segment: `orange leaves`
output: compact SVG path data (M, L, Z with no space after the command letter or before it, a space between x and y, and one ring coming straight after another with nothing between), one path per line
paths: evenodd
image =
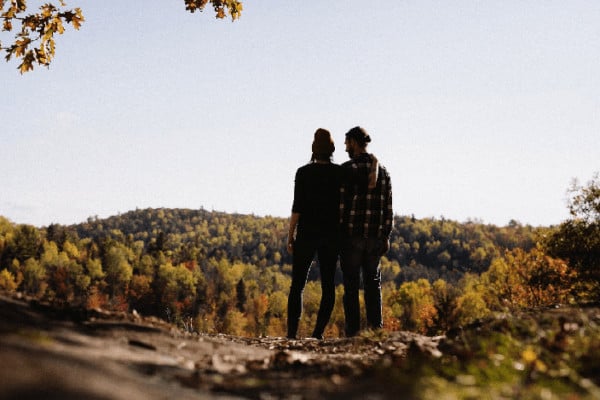
M16 41L14 46L13 47L12 53L17 57L23 57L26 53L27 48L29 45L31 41L29 38L21 38Z
M35 60L35 57L33 51L29 50L22 59L22 63L18 67L21 74L22 74L31 70L33 70L33 64Z
M185 0L186 7L186 11L187 10L193 13L197 10L198 10L202 11L205 6L208 2L208 0Z
M58 0L58 7L51 3L46 3L40 6L38 12L25 15L27 9L26 0L12 0L8 2L4 0L0 0L0 19L2 19L2 31L11 31L15 28L12 22L17 21L20 25L20 30L15 35L15 43L6 47L0 42L0 50L6 53L5 58L8 62L13 56L22 60L18 68L21 73L32 70L35 64L49 66L55 54L55 48L54 33L63 34L65 30L65 24L69 24L78 31L85 19L80 8L65 10L66 4L64 0ZM223 19L229 15L233 21L241 16L242 8L242 2L237 0L184 0L187 11L193 12L197 10L202 11L207 4L212 4L217 19ZM27 47L34 42L38 44L33 51ZM21 40L29 39L25 42Z
M26 1L24 0L11 0L11 2L20 12L25 10L27 6L26 5Z
M22 60L18 67L21 74L33 70L35 64L48 66L55 55L55 44L54 35L65 33L65 24L71 24L75 29L79 29L84 20L83 14L79 8L72 10L61 10L51 3L47 3L40 6L38 12L25 15L21 15L28 9L24 0L11 0L11 5L5 10L5 1L0 2L2 12L0 18L4 18L3 25L3 31L12 31L14 21L20 22L20 28L16 34L14 43L7 47L0 47L6 54L5 58L8 62L13 56ZM66 7L64 1L60 0L60 7ZM35 43L35 47L29 47Z
M80 8L76 8L74 14L69 12L65 14L65 19L69 24L70 22L77 31L85 20L81 9Z
M491 304L497 307L503 305L512 309L524 307L532 307L549 306L567 302L576 275L563 260L551 257L544 253L539 246L527 252L521 249L516 249L505 252L504 256L494 260L489 270L481 276L488 293L490 303L494 303L492 299L502 299L502 305L497 304Z
M414 330L421 333L426 333L430 327L432 327L437 316L437 311L435 307L435 301L432 288L429 282L425 279L420 279L416 281L405 282L392 294L388 300L390 306L394 309L402 329L410 330Z
M222 19L226 17L228 13L231 17L233 21L241 16L242 6L242 2L235 0L185 0L186 10L187 10L193 13L198 10L203 11L204 7L210 2L212 5L217 19Z
M56 11L56 9L53 5L49 4L46 4L40 7L40 13L43 18L47 18L51 17L54 11Z

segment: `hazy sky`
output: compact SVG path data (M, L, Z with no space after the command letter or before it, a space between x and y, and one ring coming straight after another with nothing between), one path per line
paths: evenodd
M217 21L211 12L188 14L182 1L67 0L68 6L83 8L86 21L79 32L70 29L58 39L56 57L49 70L41 67L21 77L16 62L0 62L0 214L19 224L80 223L90 216L106 217L138 208L181 207L288 217L291 210L294 171L309 159L312 136L317 127L330 129L336 142L335 162L345 162L344 133L356 124L365 127L374 139L370 147L392 175L395 214L448 218L464 222L469 218L504 226L511 218L530 225L555 225L567 218L566 191L573 177L585 183L600 167L600 0L480 1L287 1L246 0L240 21Z

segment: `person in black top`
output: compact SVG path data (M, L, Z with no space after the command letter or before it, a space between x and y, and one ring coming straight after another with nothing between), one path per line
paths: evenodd
M294 197L287 244L288 252L293 255L292 280L288 300L287 338L296 338L299 323L302 312L302 296L311 264L316 252L320 268L322 295L315 328L311 336L322 340L324 331L329 320L335 303L335 289L334 280L340 244L340 217L339 213L340 203L340 189L342 181L342 168L331 161L335 147L330 134L327 130L319 128L314 135L311 162L299 168L296 173L295 180Z

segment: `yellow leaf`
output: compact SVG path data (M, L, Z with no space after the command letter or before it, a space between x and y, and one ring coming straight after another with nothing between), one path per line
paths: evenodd
M31 70L33 70L33 62L34 58L33 51L29 50L27 53L23 58L23 59L22 63L18 67L21 74L22 74Z
M71 23L76 30L78 30L81 26L81 24L84 20L82 16L81 17L78 15L74 15L71 21Z
M547 367L545 363L540 360L536 360L535 362L535 366L536 370L541 372L544 373L546 372L548 368Z
M19 11L25 11L27 7L26 2L25 0L16 0L16 7L17 7ZM15 3L13 0L13 4Z
M529 364L533 362L537 359L537 354L529 347L523 351L522 354L522 358L525 363Z
M46 5L41 8L42 12L41 15L45 18L47 18L51 16L52 14L52 9L47 5Z

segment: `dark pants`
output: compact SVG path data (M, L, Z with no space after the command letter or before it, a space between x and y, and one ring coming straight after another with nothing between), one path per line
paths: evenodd
M344 285L344 298L345 326L346 336L355 336L360 329L360 312L359 299L360 275L362 271L367 322L369 327L375 329L383 327L382 316L381 275L379 262L382 255L383 239L354 237L345 240L342 246L341 263Z
M319 236L299 235L294 244L292 280L288 301L288 337L296 337L299 323L302 312L303 292L311 265L316 252L319 263L321 278L322 295L315 328L312 337L321 337L331 316L335 301L335 288L334 281L339 249L339 240L336 235Z

